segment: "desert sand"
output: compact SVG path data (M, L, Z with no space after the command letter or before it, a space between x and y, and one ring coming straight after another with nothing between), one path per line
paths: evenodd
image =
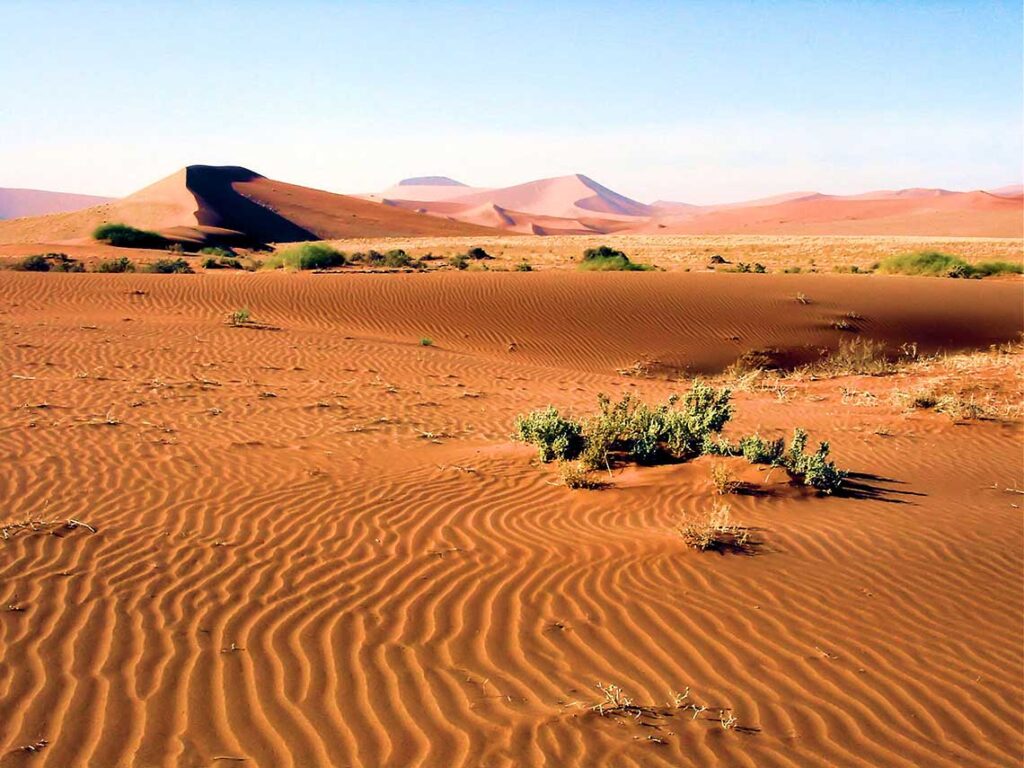
M72 275L0 272L0 498L6 499L0 552L0 765L23 766L712 766L1008 766L1022 753L1024 568L1020 421L1002 418L965 421L892 405L887 394L944 371L970 388L994 381L1019 404L1021 356L983 351L1016 338L1024 324L1021 283L855 275L583 274L548 269L536 273ZM982 350L970 372L944 359L890 376L786 379L773 389L744 386L735 392L736 417L726 434L783 435L802 425L854 473L847 492L828 498L789 484L783 474L736 461L734 470L757 491L729 496L733 513L760 541L752 557L688 550L675 531L681 514L709 503L711 461L614 469L604 490L570 490L511 434L515 415L550 403L581 414L593 410L597 393L633 393L651 402L688 389L691 372L715 375L745 351L771 346L802 354L853 336L920 345L922 353ZM600 716L596 683L616 685L656 714L641 718ZM621 375L643 359L664 364L654 377ZM687 701L708 707L694 716L672 704L688 689ZM232 328L226 316L249 307L254 322ZM857 332L836 330L834 318L853 316Z

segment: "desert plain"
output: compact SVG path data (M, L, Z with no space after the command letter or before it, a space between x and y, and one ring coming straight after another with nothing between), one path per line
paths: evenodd
M207 270L188 248L239 229L239 209L196 218L180 183L173 194L144 199L150 226L184 243L194 274L92 273L98 262L126 254L141 267L166 251L115 247L85 234L110 211L61 213L0 223L0 255L9 266L36 252L63 252L91 270L77 274L0 269L0 766L48 766L1000 766L1017 765L1024 748L1024 552L1021 399L1024 376L1022 281L1017 274L971 279L857 273L896 253L934 249L967 259L1021 262L1021 239L996 232L881 234L529 234L486 227L356 200L344 211L289 218L344 253L404 249L425 269ZM733 413L721 436L787 437L800 427L849 475L828 494L773 466L726 454L639 464L617 455L586 473L586 487L515 436L517 417L550 405L582 419L597 411L599 394L657 404L691 391L698 380L730 394ZM689 517L725 505L743 546L694 548L680 532ZM580 254L604 243L659 271L580 272ZM462 270L447 261L474 246L494 257ZM716 254L728 265L761 263L766 273L739 273L708 264ZM254 267L288 244L241 251ZM383 209L387 215L355 232L350 220ZM273 210L285 218L290 191L277 190Z

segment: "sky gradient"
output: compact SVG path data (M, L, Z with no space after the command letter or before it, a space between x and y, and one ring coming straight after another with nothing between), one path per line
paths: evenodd
M713 203L803 189L840 193L913 186L973 189L1020 183L1024 156L1021 2L748 2L512 3L366 2L60 2L0 0L0 185L122 196L191 163L240 164L272 177L340 192L375 192L406 176L444 174L475 185L496 186L579 171L635 199Z

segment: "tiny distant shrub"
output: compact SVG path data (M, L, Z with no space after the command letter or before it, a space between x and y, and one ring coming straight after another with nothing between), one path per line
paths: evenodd
M93 233L93 238L99 241L108 242L111 246L133 248L165 248L168 244L168 240L157 233L150 231L138 229L121 223L109 223L98 226Z
M97 264L96 272L105 273L123 273L134 272L136 268L133 262L125 256L120 258L103 261Z
M251 320L251 311L247 308L241 308L229 313L228 320L229 324L236 326L240 326L248 324Z
M459 270L464 270L468 268L469 262L467 258L463 253L452 257L449 260L449 264L453 267Z
M420 346L426 347L430 347L434 345L434 341L428 337L424 337L420 339Z
M887 257L877 264L876 269L882 273L895 274L935 276L958 278L977 278L1002 274L1024 274L1024 264L997 261L980 263L972 265L959 257L935 251L921 251L912 253Z
M235 253L232 249L228 248L213 246L205 247L199 250L200 255L208 256L221 259L235 257Z
M271 269L285 268L295 270L313 270L326 269L343 266L347 263L345 255L331 246L321 243L305 243L296 246L284 249L275 254L264 262L264 268Z
M473 247L468 250L466 254L467 258L474 260L488 260L493 258L481 247Z
M515 271L522 272L532 272L533 268L531 264L524 260L516 265Z
M763 264L759 263L754 263L752 269L753 273L760 273L762 274L767 272L766 268Z
M802 272L802 267L798 266L788 266L782 271L786 274L798 274Z
M144 268L145 272L161 274L192 274L194 271L189 263L183 258L175 259L161 259L148 264Z
M603 245L596 248L591 248L586 250L578 267L581 271L647 271L654 268L649 265L631 262L624 252Z
M730 506L715 499L709 507L695 514L684 514L677 530L686 545L699 551L709 551L747 553L754 551L756 545L752 542L749 529L732 522Z
M209 270L218 269L243 269L243 265L238 259L227 257L215 258L211 257L206 259L202 262L202 267Z
M719 254L714 254L709 260L709 264L714 265L727 264L728 262Z
M573 460L579 456L584 446L582 428L579 422L561 417L557 409L551 406L517 417L515 424L516 434L520 440L537 446L541 461L548 462L555 460Z

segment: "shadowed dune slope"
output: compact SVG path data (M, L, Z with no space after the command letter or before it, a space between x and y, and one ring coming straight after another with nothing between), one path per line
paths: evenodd
M864 317L863 334L948 345L983 344L1013 332L1022 322L1019 284L873 277L633 274L44 274L0 272L0 524L42 520L50 525L5 528L0 543L0 764L4 768L161 768L238 765L248 768L606 766L615 768L1000 767L1017 764L1021 751L1024 550L1019 501L1021 428L992 421L959 426L941 415L845 405L839 385L880 386L885 380L805 382L785 403L766 393L738 392L731 437L756 430L773 437L804 425L858 476L850 494L821 499L765 469L734 465L760 494L729 496L735 519L753 528L764 545L751 557L688 551L675 531L682 514L707 507L711 461L615 470L607 490L571 492L509 436L516 414L551 403L584 414L600 392L661 402L681 384L613 375L610 368L654 350L714 367L746 345L835 342L828 320L853 309ZM591 710L598 682L617 685L655 716L606 718ZM243 305L271 329L230 327L224 315ZM671 704L683 692L706 709L695 717Z
M480 234L491 231L475 225L423 216L412 212L381 206L361 199L274 181L242 167L192 165L123 199L79 211L0 222L0 242L54 242L87 238L100 223L115 221L160 232L179 239L200 242L220 240L260 243L297 241L349 237L437 235L448 236Z

